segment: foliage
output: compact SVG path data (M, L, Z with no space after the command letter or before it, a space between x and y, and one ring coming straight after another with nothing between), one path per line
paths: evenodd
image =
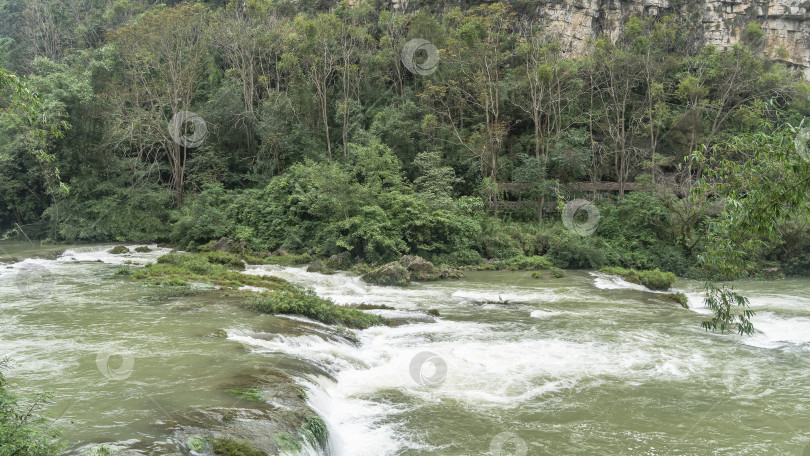
M355 329L363 329L376 325L387 325L388 321L381 317L364 312L360 310L337 305L330 301L319 297L311 290L291 285L266 295L255 297L245 305L249 308L263 313L278 314L288 314L301 315L328 324L336 324Z
M663 272L659 270L644 270L640 271L633 269L627 269L619 267L603 267L600 271L607 274L617 275L632 283L640 284L652 290L656 290L665 291L671 288L676 279L675 274L668 272Z
M214 284L224 288L239 288L246 285L272 290L286 286L287 282L282 279L270 276L248 275L239 273L235 270L245 269L242 260L230 254L222 252L210 253L172 253L159 257L156 263L150 263L145 267L134 272L131 277L158 285L175 286L182 286L194 281Z
M8 390L8 381L0 371L0 453L7 455L32 456L55 456L61 453L61 445L55 440L59 435L57 431L47 425L46 419L39 414L41 410L49 401L49 397L46 393L38 395L25 401L21 401ZM1 361L0 368L7 367L7 361Z

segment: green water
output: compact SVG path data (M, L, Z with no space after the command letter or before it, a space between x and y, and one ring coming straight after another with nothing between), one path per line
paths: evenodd
M561 279L534 279L522 272L473 272L461 281L416 284L406 289L371 287L352 276L308 274L302 268L252 267L246 273L273 274L310 287L342 304L381 303L414 313L437 308L441 315L435 322L362 330L358 347L326 338L318 326L293 319L258 315L239 309L238 298L206 293L159 302L150 299L151 289L114 274L125 260L141 264L156 258L161 251L120 258L97 248L69 249L59 260L38 259L0 267L0 351L14 363L7 373L16 391L29 394L46 388L55 394L50 410L71 449L97 442L126 442L151 454L184 451L174 440L173 424L184 411L205 407L229 407L239 400L225 392L230 387L249 384L252 374L269 369L282 370L309 389L308 402L328 422L331 455L562 455L577 454L646 455L801 455L810 440L810 303L807 280L741 283L738 287L752 299L758 333L749 339L705 333L699 326L703 309L685 310L653 293L609 277L574 271ZM700 284L684 281L675 285L689 294L692 307L700 307ZM21 271L27 265L48 271L21 281ZM412 369L413 360L426 351L433 359ZM5 246L7 254L23 256L21 246ZM224 329L227 339L212 336Z

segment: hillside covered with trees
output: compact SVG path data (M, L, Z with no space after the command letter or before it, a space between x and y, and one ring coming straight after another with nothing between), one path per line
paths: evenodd
M272 1L152 4L135 0L103 1L3 0L0 4L0 66L22 78L43 109L34 119L8 108L0 114L0 232L3 236L58 241L167 241L186 250L226 236L256 251L289 251L325 257L347 251L363 263L380 264L410 253L455 266L545 254L556 266L566 268L613 266L664 270L693 277L704 277L700 255L717 250L710 242L713 223L733 218L726 203L738 192L765 188L761 180L803 170L796 148L810 104L808 82L763 49L763 33L755 22L740 25L740 43L724 51L703 44L690 18L665 15L629 18L621 37L595 39L586 55L568 55L548 27L533 18L531 1L453 6L429 2L405 11L387 10L371 2L341 3ZM810 269L810 237L800 196L795 207L762 220L766 232L747 231L731 242L753 260L735 275L756 274L774 267L787 274L806 274ZM591 236L565 229L559 217L566 203L578 197L594 202L599 211L599 224ZM779 144L767 152L785 155L776 168L762 169L758 151L744 150L754 139ZM192 144L172 136L172 121L181 126ZM194 119L175 115L196 112Z

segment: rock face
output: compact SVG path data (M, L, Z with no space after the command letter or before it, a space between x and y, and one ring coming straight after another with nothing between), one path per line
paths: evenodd
M589 41L604 32L615 39L622 31L622 25L627 18L633 15L654 15L674 14L684 17L694 17L700 25L703 44L711 44L723 50L738 42L742 28L752 20L758 22L765 33L767 54L803 69L806 78L810 80L810 2L806 0L581 0L536 0L533 15L559 33L562 38L563 49L570 55L578 55L587 50ZM407 10L413 8L413 0L389 0L392 7ZM787 57L781 55L781 49L787 51Z
M700 24L704 44L710 44L722 49L728 48L739 41L741 31L748 22L756 21L765 33L766 45L765 49L768 55L804 69L806 79L810 78L810 1L804 0L704 0L700 1L682 0L546 0L538 3L535 14L561 35L565 52L576 56L587 50L589 41L602 33L606 33L615 39L622 31L622 24L632 15L652 15L675 14L682 16L695 17Z

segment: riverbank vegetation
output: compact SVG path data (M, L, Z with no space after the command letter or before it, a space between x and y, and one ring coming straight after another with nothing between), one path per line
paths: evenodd
M40 394L23 402L8 389L8 383L2 372L7 366L5 360L0 360L0 449L3 454L19 456L55 456L61 453L62 447L56 439L60 436L54 428L49 427L45 418L40 415L44 406L48 404L49 398L48 394Z
M295 264L347 255L352 263L376 267L416 254L438 265L513 269L542 257L537 267L658 270L688 277L721 279L810 273L810 237L803 177L808 165L800 159L803 120L810 112L810 87L784 59L785 50L769 48L757 23L740 24L738 44L722 50L699 41L699 18L661 13L627 18L619 35L591 37L581 55L565 51L555 25L539 22L524 0L452 7L436 1L399 11L371 2L289 2L274 0L157 4L101 1L88 8L67 8L68 3L0 0L0 101L6 109L0 115L0 236L63 241L167 241L182 249L196 250L226 236L257 256L251 260ZM224 286L276 286L232 271L214 261L168 260L138 274L160 284L190 272ZM567 202L586 197L600 212L592 234L569 228L585 221L581 210L567 226L560 220ZM406 42L417 37L431 43L413 55L418 62L439 60L435 68L415 72L401 61ZM183 124L186 140L178 140L168 127L173 116L192 110L203 120ZM762 229L735 228L744 219Z

